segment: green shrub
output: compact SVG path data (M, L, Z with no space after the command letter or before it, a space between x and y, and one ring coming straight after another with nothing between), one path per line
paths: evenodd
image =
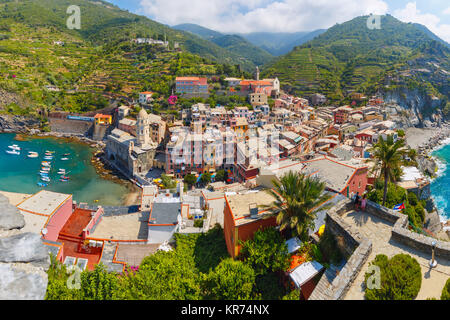
M443 289L441 296L441 300L450 300L450 278L449 278L446 283Z
M273 272L284 271L289 267L290 256L287 249L284 239L281 237L280 232L273 227L272 227L255 232L253 239L243 242L240 257L255 270L255 275L261 275Z
M206 297L210 299L225 300L247 300L252 298L253 294L253 290L255 283L255 273L251 267L241 261L235 260L229 258L224 260L211 272L206 277L205 275L204 285Z
M415 299L420 290L422 279L421 267L420 266L416 259L406 254L399 254L390 259L384 255L378 255L369 265L377 265L380 269L381 275L381 288L365 289L365 295L366 299L371 300L411 300ZM365 273L365 282L367 282L372 273Z

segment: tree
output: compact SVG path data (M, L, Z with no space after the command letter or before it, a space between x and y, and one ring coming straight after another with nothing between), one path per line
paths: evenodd
M191 187L192 186L196 183L196 179L195 175L191 174L187 174L184 178L184 182Z
M316 215L315 209L321 204L328 200L329 196L324 193L325 187L325 183L315 178L291 171L281 177L280 181L273 180L274 189L267 191L276 199L272 206L279 210L277 217L277 222L280 226L281 231L288 229L293 233L293 236L299 236L301 240L306 241L308 238L308 230L315 227L314 222Z
M175 181L171 178L168 176L164 174L162 174L161 177L161 182L164 188L167 189L172 189L176 187L176 181Z
M254 270L256 275L264 275L273 272L284 271L289 267L290 257L286 244L279 231L278 231L273 227L262 230L261 229L255 232L252 240L248 240L243 243L240 255L248 265L249 264Z
M374 170L380 171L380 177L384 177L384 185L383 200L382 205L385 206L389 179L391 179L391 181L395 181L395 172L400 170L402 164L404 164L403 156L406 154L405 144L404 140L400 139L395 142L392 135L389 135L385 141L381 136L379 142L372 147L369 151L373 154L373 158L368 161L374 162Z
M236 261L230 258L221 261L217 267L205 277L204 282L205 293L207 298L219 300L248 300L252 298L253 294L253 289L255 285L255 273L251 267L241 261Z
M386 256L381 254L382 255L377 255L370 265L378 266L380 269L380 287L369 288L369 285L365 290L365 297L369 300L412 300L416 298L421 286L422 278L421 268L416 259L407 254L398 254L390 259ZM370 282L370 277L377 276L375 274L367 272L365 275L365 282L366 284Z
M224 170L218 170L216 173L215 177L215 181L225 181L226 179L226 171Z
M450 300L450 278L449 278L446 283L443 289L441 296L441 300Z
M211 181L211 174L208 172L202 174L201 179L202 183L205 185L209 184Z

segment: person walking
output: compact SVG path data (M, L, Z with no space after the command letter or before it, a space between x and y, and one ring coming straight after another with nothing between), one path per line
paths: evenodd
M364 211L365 211L367 203L367 196L368 195L364 194L362 199L361 202L361 210Z
M354 201L355 209L358 210L359 208L360 203L360 199L359 192L357 192L355 196Z

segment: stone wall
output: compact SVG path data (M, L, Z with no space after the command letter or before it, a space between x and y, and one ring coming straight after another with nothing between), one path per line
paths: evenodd
M340 216L343 212L348 211L352 204L349 199L344 199L327 212L326 226L336 237L345 240L340 244L340 248L349 255L351 255L346 264L333 281L331 284L326 276L322 276L318 284L308 300L339 300L343 299L366 262L372 250L372 244L370 240L362 236L352 228L352 226L346 223Z
M322 277L309 299L312 300L338 300L343 299L357 276L366 262L372 250L372 244L370 240L364 237L350 225L345 222L340 216L344 213L350 210L352 205L350 199L344 199L334 207L328 211L326 221L326 228L332 232L338 240L342 239L340 247L345 253L352 253L344 267L336 278L330 284L326 276ZM408 216L394 211L370 201L367 202L367 211L373 215L379 218L394 224L392 231L392 239L410 247L427 253L431 253L432 247L432 242L436 240L436 245L435 256L450 260L450 242L440 241L430 237L410 231L408 228Z
M55 118L49 118L49 122L50 126L52 132L57 133L75 134L76 135L88 136L92 135L93 127L93 122L86 121L74 120Z
M408 230L408 216L386 208L370 201L368 201L367 208L370 213L395 224L392 230L392 239L410 247L421 251L425 253L431 253L432 249L432 242L436 240L436 248L435 253L436 257L440 257L445 259L450 260L450 242L443 241Z

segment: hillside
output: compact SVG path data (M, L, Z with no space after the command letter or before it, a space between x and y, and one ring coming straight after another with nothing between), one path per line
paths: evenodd
M189 33L176 30L142 16L136 15L123 10L105 1L81 0L23 0L19 2L8 0L0 0L2 18L12 20L16 22L25 23L29 26L52 26L65 33L77 36L97 46L116 40L128 40L138 37L150 37L164 39L165 36L171 44L178 42L183 49L213 61L234 65L240 63L245 70L253 70L254 64L249 60L244 59L240 56L229 51L211 42ZM66 21L69 16L66 11L70 5L77 5L81 8L82 23L81 30L69 30L66 26Z
M181 24L173 27L174 29L181 30L192 33L206 40L210 41L243 59L251 61L255 65L260 66L270 61L274 58L269 52L254 45L239 35L225 35L210 29L205 28L195 24Z
M253 44L265 50L275 56L283 55L289 53L294 47L302 44L313 39L315 37L326 31L326 30L321 29L316 31L308 32L282 33L259 32L243 34L239 34L241 36L249 41Z
M450 70L450 51L441 43L430 37L428 32L412 24L403 23L388 14L382 17L382 28L371 30L367 28L366 23L368 17L359 17L345 23L336 25L314 39L296 48L288 54L279 58L265 66L263 70L263 76L278 76L287 91L303 95L308 95L318 91L325 94L333 101L342 101L350 90L362 91L369 93L384 89L384 84L388 82L393 86L421 86L431 95L444 95L448 97L448 76L446 81L445 76Z
M0 82L0 90L5 98L0 100L2 112L11 112L17 114L26 114L32 112L38 108L52 110L65 110L79 112L89 111L105 107L111 101L136 99L139 91L146 90L156 91L161 97L166 97L171 93L174 77L178 75L219 75L224 74L238 76L242 75L236 67L218 63L185 51L168 50L160 46L135 44L130 40L140 33L160 38L165 35L158 33L167 30L157 23L155 29L147 29L131 34L132 30L118 29L116 24L105 27L107 17L101 15L96 19L101 22L98 26L94 22L95 10L82 19L82 30L70 30L63 26L65 14L56 3L69 3L62 0L40 0L39 5L34 1L15 3L0 2L0 71L3 76ZM91 2L79 0L70 2L84 5L92 9L96 5ZM112 9L99 2L103 12L110 10L115 14L122 14L121 10ZM37 19L38 11L43 19ZM189 43L190 39L184 38L185 43ZM108 35L103 39L100 34Z

